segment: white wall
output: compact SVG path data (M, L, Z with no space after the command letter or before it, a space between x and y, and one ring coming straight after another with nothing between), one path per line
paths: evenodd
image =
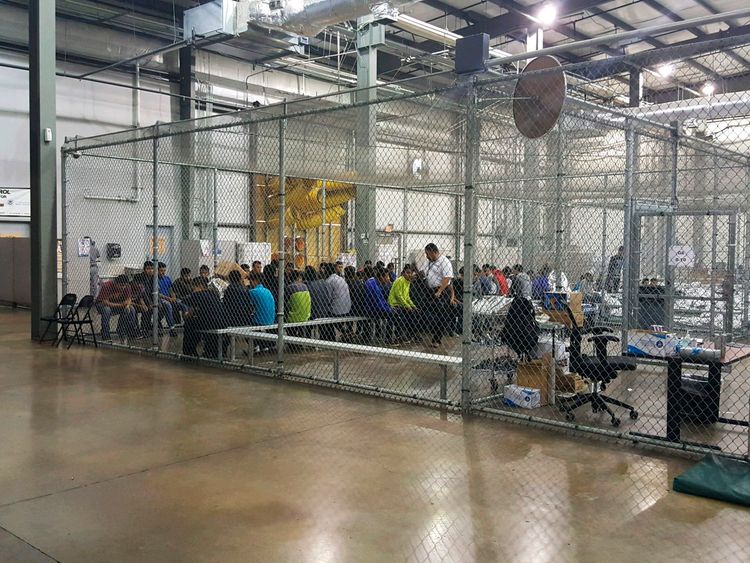
M59 150L66 136L89 136L121 130L131 127L133 122L133 97L130 89L61 77L57 77L57 136L55 143L58 150L58 202L60 197L60 185ZM28 187L30 183L29 174L29 77L27 71L0 67L0 129L3 133L0 137L0 185L7 186ZM150 125L157 121L171 121L171 104L169 96L142 92L141 103L141 125ZM0 62L28 65L27 57L0 51ZM122 75L102 73L101 79L122 82ZM12 228L4 222L0 224L0 234L8 234ZM142 81L142 86L157 88L157 84ZM58 233L61 233L61 219L58 209ZM68 66L66 70L79 71Z

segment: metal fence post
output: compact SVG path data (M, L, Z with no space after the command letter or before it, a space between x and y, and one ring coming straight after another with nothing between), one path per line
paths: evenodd
M285 300L284 296L285 286L285 277L286 257L285 240L286 184L285 139L287 123L286 116L286 105L284 105L284 118L279 120L279 239L278 289L277 318L277 365L278 375L283 374L284 354L284 318Z
M213 228L212 232L213 250L213 264L214 272L218 264L218 256L219 252L218 245L218 172L216 168L214 168L212 181L213 185Z
M465 278L463 286L462 372L461 389L461 405L463 413L468 413L470 410L471 392L470 388L472 367L472 326L473 322L472 309L472 286L471 279L474 260L475 216L474 186L478 176L480 153L480 135L476 104L476 86L472 83L468 85L465 152L464 221L465 230L464 237L464 266Z
M321 203L322 207L322 213L321 220L322 218L321 229L322 241L319 241L319 245L321 249L318 257L320 266L323 256L327 257L330 252L330 244L327 252L326 250L326 229L327 209L326 205L327 189L327 180L322 180L322 199ZM329 231L330 233L330 226Z
M675 268L669 265L670 255L670 249L674 241L675 234L675 220L674 215L670 213L666 218L666 226L664 255L665 291L665 315L668 330L673 328L674 305L674 280ZM671 138L670 169L671 175L670 179L671 187L671 191L670 204L673 211L678 206L678 184L679 178L678 174L679 162L679 126L678 122L672 122L673 130Z
M736 261L737 231L737 217L736 213L729 214L728 237L728 252L726 274L726 278L722 284L722 293L725 300L725 311L723 327L724 337L722 342L729 343L734 341L734 297L736 278Z
M555 286L555 290L560 292L563 288L561 271L562 267L563 237L565 229L562 207L563 205L563 185L562 162L564 146L562 132L562 126L563 120L558 121L558 131L554 133L555 145L555 193L556 191L555 204L554 254Z
M152 289L152 344L154 349L158 349L159 345L158 329L159 327L159 300L158 265L158 190L157 186L158 178L158 152L159 134L158 125L154 125L154 129L155 133L153 141L153 154L152 203L153 215L152 219L153 223L152 238L152 261L154 270L153 274Z
M631 298L631 273L636 264L634 264L633 232L635 187L635 132L632 121L628 120L626 124L625 186L624 203L624 255L622 293L622 311L621 344L623 353L627 353L628 343L628 331L631 325L631 311L632 307Z
M67 242L68 229L67 216L67 194L68 180L67 175L68 157L65 151L61 148L61 215L62 227L61 240L62 262L62 295L68 294L68 265Z

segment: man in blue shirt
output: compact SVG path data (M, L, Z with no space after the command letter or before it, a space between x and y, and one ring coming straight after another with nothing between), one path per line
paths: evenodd
M253 326L266 326L274 324L276 319L276 304L272 293L262 283L262 276L255 272L251 272L248 277L250 287L249 294L254 306Z
M389 334L391 327L391 321L394 315L394 311L388 303L386 287L390 286L390 277L387 270L381 266L376 266L372 277L365 282L366 299L368 315L375 319L385 319L385 323L376 322L376 337Z
M175 307L177 307L177 301L172 292L172 282L171 277L166 274L166 264L162 262L158 262L158 269L159 299L161 309L169 327L171 336L177 336L174 330L175 324ZM181 303L179 308L182 309Z

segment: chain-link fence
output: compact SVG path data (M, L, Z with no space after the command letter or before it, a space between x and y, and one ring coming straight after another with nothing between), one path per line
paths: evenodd
M620 108L623 70L654 65L671 53L657 52L583 64L537 72L544 79L566 72L569 92L554 129L535 139L518 133L517 75L509 72L467 79L431 92L387 96L376 89L281 105L68 142L64 148L64 287L69 293L97 295L99 337L115 346L153 351L354 390L598 433L632 441L747 455L750 390L749 295L750 233L747 123L750 97L732 92L638 108ZM544 108L541 98L522 106L533 121ZM716 43L690 53L705 58L728 45ZM750 56L744 43L734 36L731 46L738 56ZM612 94L606 105L593 102L606 87ZM696 60L687 58L676 66L692 69ZM689 91L684 73L678 88Z

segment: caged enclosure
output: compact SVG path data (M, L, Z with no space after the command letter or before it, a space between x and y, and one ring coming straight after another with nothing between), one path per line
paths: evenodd
M576 65L458 77L451 86L426 92L410 91L408 81L399 87L366 89L94 137L69 139L63 148L64 292L98 295L98 334L112 346L219 364L227 367L449 408L586 431L630 441L746 456L750 392L749 296L750 280L749 98L743 94L720 94L709 104L689 100L631 108L589 100L597 86L595 62L589 68Z

